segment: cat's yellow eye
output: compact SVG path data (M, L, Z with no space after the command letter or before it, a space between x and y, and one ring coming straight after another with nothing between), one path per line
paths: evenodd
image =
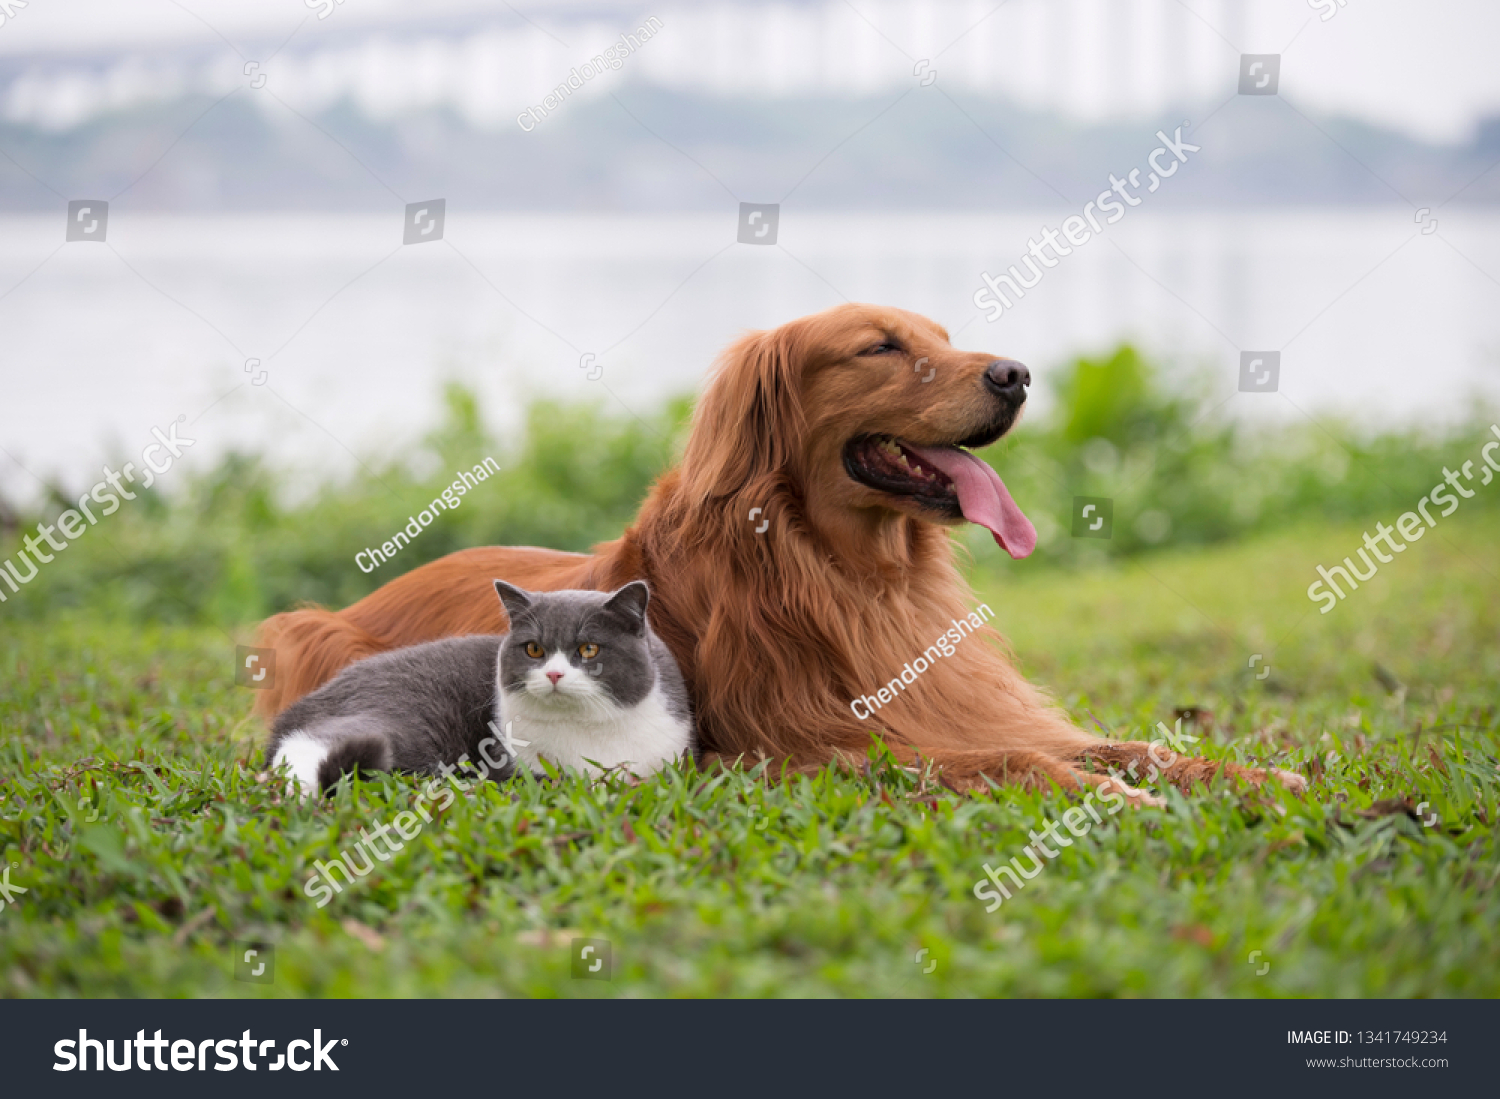
M599 651L599 645L592 643L584 643L578 648L579 655L585 659L592 659L598 655Z
M526 654L533 659L540 659L545 655L545 651L541 645L534 641L526 643L525 650Z

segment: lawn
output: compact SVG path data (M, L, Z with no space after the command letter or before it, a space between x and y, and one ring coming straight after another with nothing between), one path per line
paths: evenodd
M233 684L233 638L213 627L135 625L68 614L7 626L0 646L0 841L14 899L0 911L0 996L1492 996L1500 994L1500 861L1495 835L1500 749L1500 515L1458 513L1325 616L1303 595L1314 567L1353 552L1364 524L1317 524L1208 548L1165 551L1091 569L980 566L974 581L1033 679L1048 686L1081 724L1136 738L1184 713L1194 752L1299 770L1313 781L1306 797L1220 785L1168 806L1106 817L991 914L972 892L985 864L1020 855L1029 830L1061 816L1070 798L1005 789L964 798L876 757L865 775L833 772L773 784L747 772L671 773L637 786L565 780L478 786L322 909L302 892L313 866L412 805L418 784L398 776L353 785L325 804L299 804L263 773L250 691ZM610 942L612 980L574 979L568 947L576 935ZM273 983L236 981L232 962L250 940L275 944Z

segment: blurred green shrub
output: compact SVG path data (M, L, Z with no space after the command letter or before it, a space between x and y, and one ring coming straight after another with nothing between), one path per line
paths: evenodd
M675 398L645 421L607 413L598 405L537 401L516 440L502 440L486 432L474 394L450 385L441 424L397 459L369 459L347 483L324 485L308 498L288 503L279 474L260 456L232 452L169 497L152 491L92 529L0 607L0 620L46 617L69 607L122 618L242 625L306 601L342 607L403 572L457 549L486 544L537 545L583 552L629 525L652 481L680 454L692 402ZM1020 567L1071 566L1165 546L1210 543L1306 519L1394 518L1431 489L1443 472L1477 456L1494 411L1447 432L1364 434L1336 421L1253 428L1218 413L1203 378L1171 379L1125 345L1103 359L1084 358L1048 373L1057 401L1049 419L1033 419L985 453L1043 536L1039 551ZM385 541L455 477L492 454L503 467L386 564L367 575L353 564L356 551ZM1116 501L1110 541L1070 537L1073 496L1106 496ZM40 518L51 522L72 496L60 489L38 513L18 516L0 502L0 559L10 557ZM963 531L981 567L1012 567L981 529ZM1465 510L1498 506L1500 483L1462 503Z
M1445 463L1451 470L1474 458L1500 412L1478 408L1467 423L1444 431L1411 430L1371 434L1339 421L1302 419L1275 426L1253 426L1218 412L1223 396L1213 397L1209 378L1194 374L1169 380L1128 344L1104 358L1082 358L1048 374L1056 405L1046 423L1029 423L984 453L1040 532L1038 559L1069 563L1142 552L1158 546L1203 544L1236 537L1306 518L1337 520L1370 517L1390 522L1440 483ZM1074 496L1107 497L1115 502L1110 540L1071 537L1072 503ZM970 529L963 535L980 561L995 557L987 532ZM1476 498L1462 502L1465 509L1497 506L1500 492L1479 489L1476 471Z
M402 459L368 460L348 483L322 486L312 497L291 505L283 501L276 472L260 456L230 453L171 497L150 491L82 536L0 609L0 622L9 616L38 618L70 606L133 619L245 624L303 601L344 606L405 571L458 549L485 544L538 545L580 551L622 533L654 478L671 463L677 436L686 424L691 402L675 399L646 421L608 415L597 405L540 401L529 407L520 440L509 445L485 432L474 395L459 386L449 386L443 422L414 448L397 448ZM459 508L443 512L392 560L366 575L353 562L359 549L380 545L454 480L456 469L469 469L492 455L503 469L464 496ZM14 531L0 541L0 559L19 548ZM34 532L39 514L19 518L19 533ZM55 503L44 511L49 521L65 503ZM433 471L419 477L413 467Z

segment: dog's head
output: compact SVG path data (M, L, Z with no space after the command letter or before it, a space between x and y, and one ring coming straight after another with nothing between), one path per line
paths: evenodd
M1036 534L996 474L968 450L993 443L1016 423L1025 402L1030 373L1015 361L955 349L937 323L900 309L851 304L746 337L728 350L700 404L682 468L698 501L792 490L804 500L807 520L828 534L887 523L902 516L949 526L967 519L985 526L1012 557L1027 556L1035 546Z

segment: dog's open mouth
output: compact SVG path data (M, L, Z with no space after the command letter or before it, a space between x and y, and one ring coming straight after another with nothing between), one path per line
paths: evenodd
M961 517L989 529L997 544L1014 558L1024 558L1034 550L1037 538L1035 528L1021 511L997 474L983 461L956 445L918 446L890 436L864 436L853 440L845 447L844 462L849 475L861 484L886 494L911 498L921 505L954 518Z

